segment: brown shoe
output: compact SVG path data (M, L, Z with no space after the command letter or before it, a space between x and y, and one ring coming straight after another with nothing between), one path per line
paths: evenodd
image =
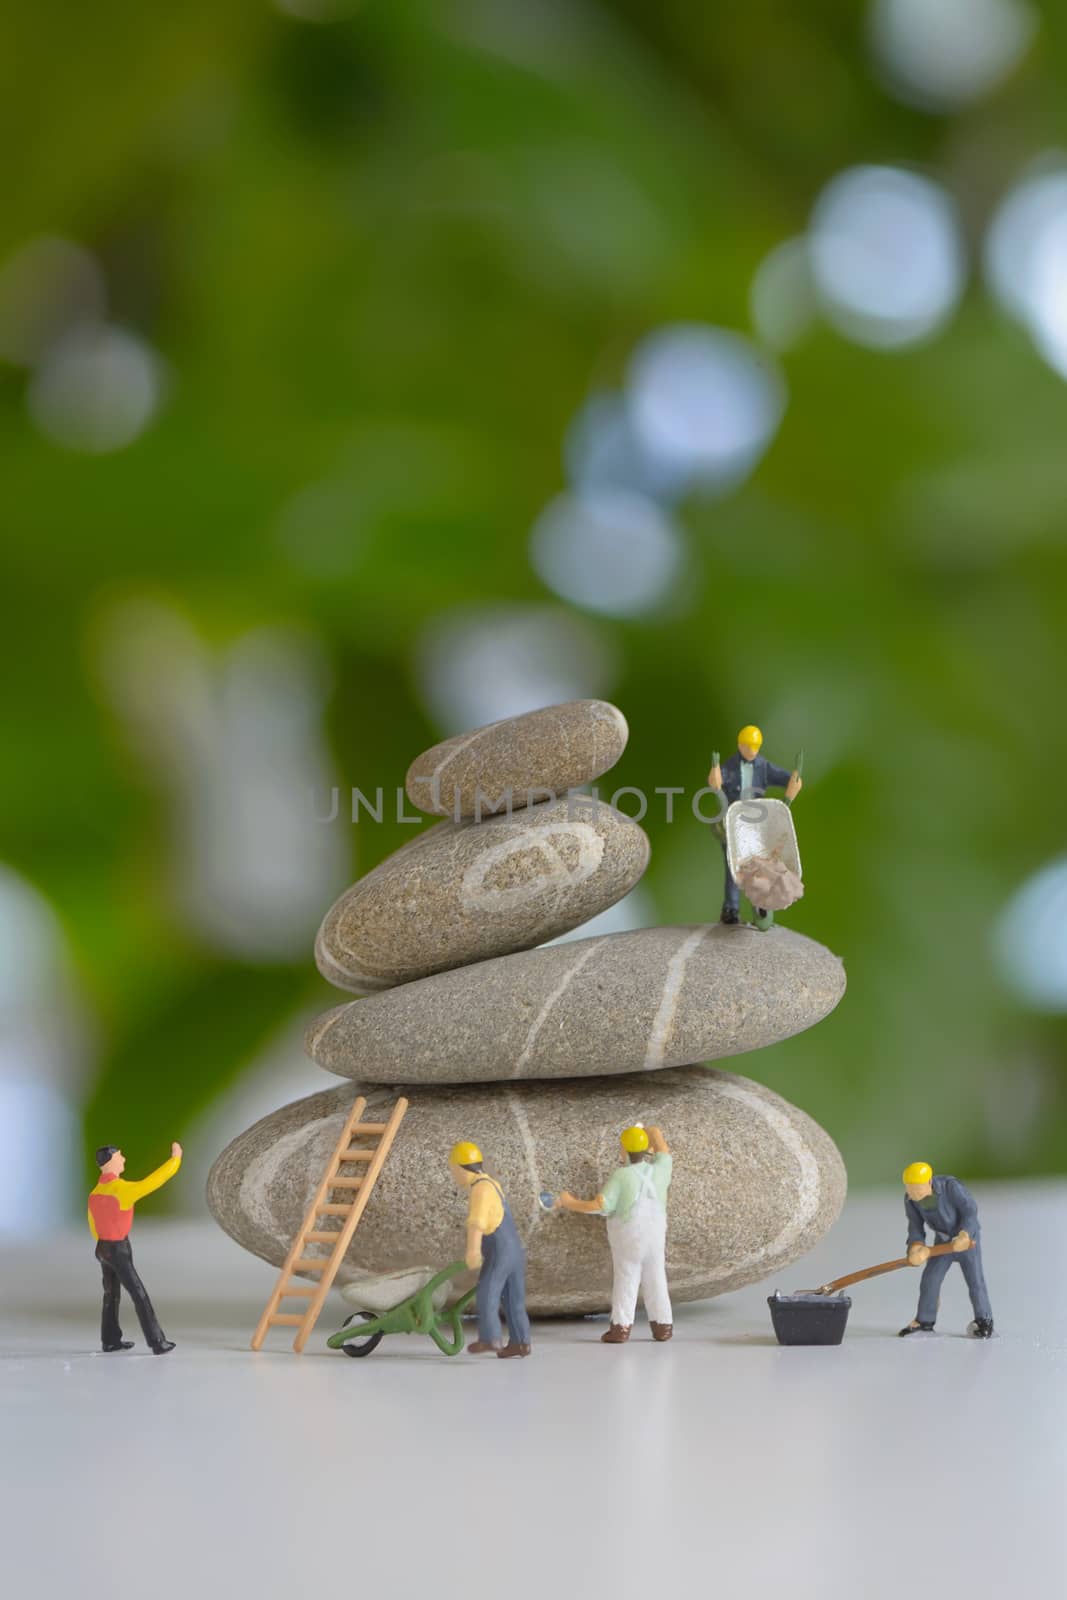
M502 1348L497 1350L498 1357L504 1359L529 1356L531 1352L531 1345L527 1343L510 1342Z
M601 1337L601 1342L608 1344L624 1344L629 1340L631 1327L612 1323L609 1328Z
M673 1328L673 1324L651 1321L650 1323L653 1339L658 1342L664 1342L668 1341L672 1338Z
M499 1353L501 1346L490 1341L476 1340L466 1347L469 1354Z

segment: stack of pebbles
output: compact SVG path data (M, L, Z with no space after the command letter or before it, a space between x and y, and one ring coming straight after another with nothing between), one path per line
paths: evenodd
M625 718L610 704L589 699L543 709L455 737L416 758L407 777L407 793L420 810L443 817L350 888L324 918L316 946L317 965L331 983L360 997L327 1011L307 1032L311 1058L348 1082L280 1109L239 1136L217 1159L208 1182L208 1202L217 1220L239 1243L276 1266L285 1258L357 1091L366 1095L371 1116L405 1093L411 1106L338 1279L380 1305L392 1279L439 1267L461 1254L465 1208L446 1167L453 1141L473 1138L504 1187L528 1249L528 1301L535 1315L603 1311L610 1305L611 1261L603 1227L540 1209L541 1191L595 1193L619 1159L618 1130L636 1121L662 1126L675 1156L667 1272L677 1302L707 1297L771 1275L809 1249L835 1220L846 1193L843 1163L829 1136L802 1112L756 1082L698 1064L758 1049L810 1027L834 1008L846 987L842 963L824 947L782 926L765 933L717 923L644 929L544 945L612 905L640 880L650 855L644 830L610 804L568 792L593 782L620 758L628 735ZM717 906L714 841L708 837L708 882L695 893Z

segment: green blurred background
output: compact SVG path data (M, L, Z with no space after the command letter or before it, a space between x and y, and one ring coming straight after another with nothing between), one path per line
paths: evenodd
M1067 163L1067 12L1018 0L904 0L708 7L632 0L221 0L81 7L41 0L9 14L0 105L10 176L0 220L0 444L5 502L2 591L6 700L0 894L0 1226L25 1228L23 1185L51 1170L40 1226L81 1205L83 1151L120 1141L137 1171L182 1137L199 1172L251 1118L328 1082L300 1053L301 1021L336 998L313 968L314 928L336 893L414 833L409 824L316 822L332 787L395 790L413 756L445 733L570 695L606 695L626 711L632 738L611 784L701 786L712 751L754 719L779 763L807 751L797 819L808 895L783 921L828 943L848 965L847 999L817 1030L737 1063L820 1119L841 1146L854 1183L885 1180L915 1156L975 1178L1067 1169L1067 877L1063 703L1067 648ZM707 829L652 806L650 872L609 926L714 918L721 899L721 856ZM167 1190L167 1202L200 1208L193 1182Z

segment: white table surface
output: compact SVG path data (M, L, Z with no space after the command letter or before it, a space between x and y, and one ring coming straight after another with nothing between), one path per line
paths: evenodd
M391 1337L368 1359L354 1362L322 1344L348 1312L334 1296L304 1356L293 1356L283 1328L257 1356L246 1345L274 1275L206 1223L153 1224L144 1205L134 1230L135 1257L176 1351L161 1359L146 1353L132 1314L123 1322L137 1349L111 1357L95 1351L100 1283L87 1232L0 1251L5 1290L0 1308L0 1520L4 1528L4 1592L16 1596L253 1597L491 1595L511 1600L558 1595L723 1595L741 1597L979 1600L1006 1595L1060 1596L1067 1584L1067 1183L979 1187L986 1267L998 1330L992 1342L964 1337L970 1313L960 1272L949 1274L937 1336L893 1337L913 1312L919 1275L909 1269L857 1287L842 1347L785 1349L773 1342L765 1296L772 1288L797 1289L901 1253L904 1232L900 1191L852 1196L841 1221L814 1253L775 1282L679 1310L673 1343L653 1346L641 1321L628 1347L601 1347L602 1321L537 1323L529 1361L441 1357L424 1337Z

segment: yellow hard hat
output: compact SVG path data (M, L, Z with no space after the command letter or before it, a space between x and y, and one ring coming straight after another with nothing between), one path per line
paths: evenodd
M466 1166L482 1162L483 1158L480 1150L477 1145L470 1141L464 1140L454 1144L451 1150L449 1158L450 1165Z
M929 1183L932 1179L933 1173L931 1165L926 1162L919 1161L909 1164L903 1171L902 1180L905 1185Z
M632 1154L644 1152L649 1148L649 1136L642 1125L634 1125L624 1130L620 1136L620 1143L626 1152Z
M762 745L763 737L761 730L754 725L747 725L739 731L737 738L738 746L747 746L759 750Z

